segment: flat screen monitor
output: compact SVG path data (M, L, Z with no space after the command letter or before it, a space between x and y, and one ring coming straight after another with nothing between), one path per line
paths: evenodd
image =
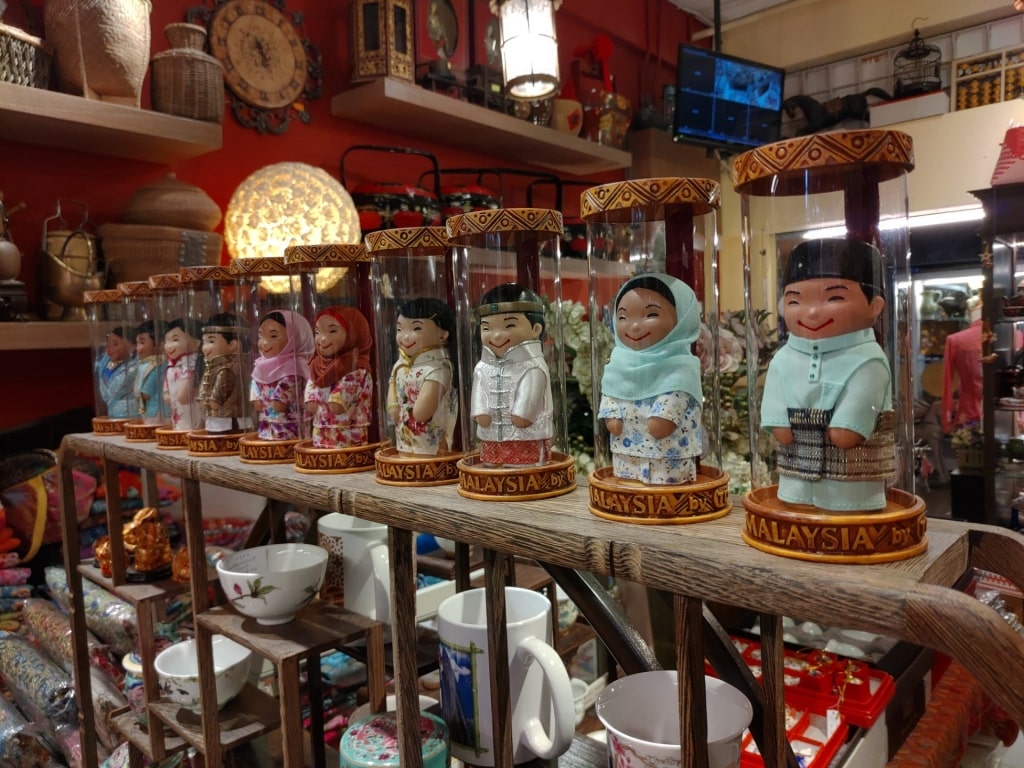
M779 139L785 70L686 44L679 44L678 53L674 137L676 141L741 152Z

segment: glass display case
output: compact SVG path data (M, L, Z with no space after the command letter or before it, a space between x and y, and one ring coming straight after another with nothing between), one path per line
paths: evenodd
M1016 524L1011 513L1012 501L1024 491L1024 360L1024 253L1022 247L1024 228L1024 184L1008 184L971 192L982 202L986 215L981 228L981 261L984 280L982 295L983 320L981 333L983 378L982 404L983 464L981 472L984 490L983 522L990 524ZM971 518L969 507L959 513Z

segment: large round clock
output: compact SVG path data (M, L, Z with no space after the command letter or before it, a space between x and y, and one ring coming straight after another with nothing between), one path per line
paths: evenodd
M291 21L279 10L264 0L226 0L215 9L209 28L210 52L223 64L225 84L241 99L252 106L270 109L286 106L295 102L304 90L307 76L307 60L302 40Z

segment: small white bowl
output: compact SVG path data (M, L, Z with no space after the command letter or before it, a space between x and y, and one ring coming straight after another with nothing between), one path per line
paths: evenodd
M227 599L236 610L264 625L282 624L291 621L297 612L314 599L323 582L328 558L327 550L319 546L307 544L274 544L239 551L219 561L216 566L219 580Z
M172 701L196 712L201 711L196 640L190 639L166 648L157 655L154 664L158 676L161 694ZM213 662L217 694L217 709L221 709L240 692L249 674L252 652L229 638L215 634L212 639Z

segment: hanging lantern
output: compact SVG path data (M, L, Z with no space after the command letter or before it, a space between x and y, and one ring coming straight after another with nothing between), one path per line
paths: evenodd
M500 19L502 61L507 95L516 100L531 101L547 98L555 93L559 87L558 51L554 15L562 0L491 0L490 8Z
M899 98L928 93L941 89L941 52L938 47L927 44L921 39L919 30L915 29L912 41L907 48L894 56L894 97Z

